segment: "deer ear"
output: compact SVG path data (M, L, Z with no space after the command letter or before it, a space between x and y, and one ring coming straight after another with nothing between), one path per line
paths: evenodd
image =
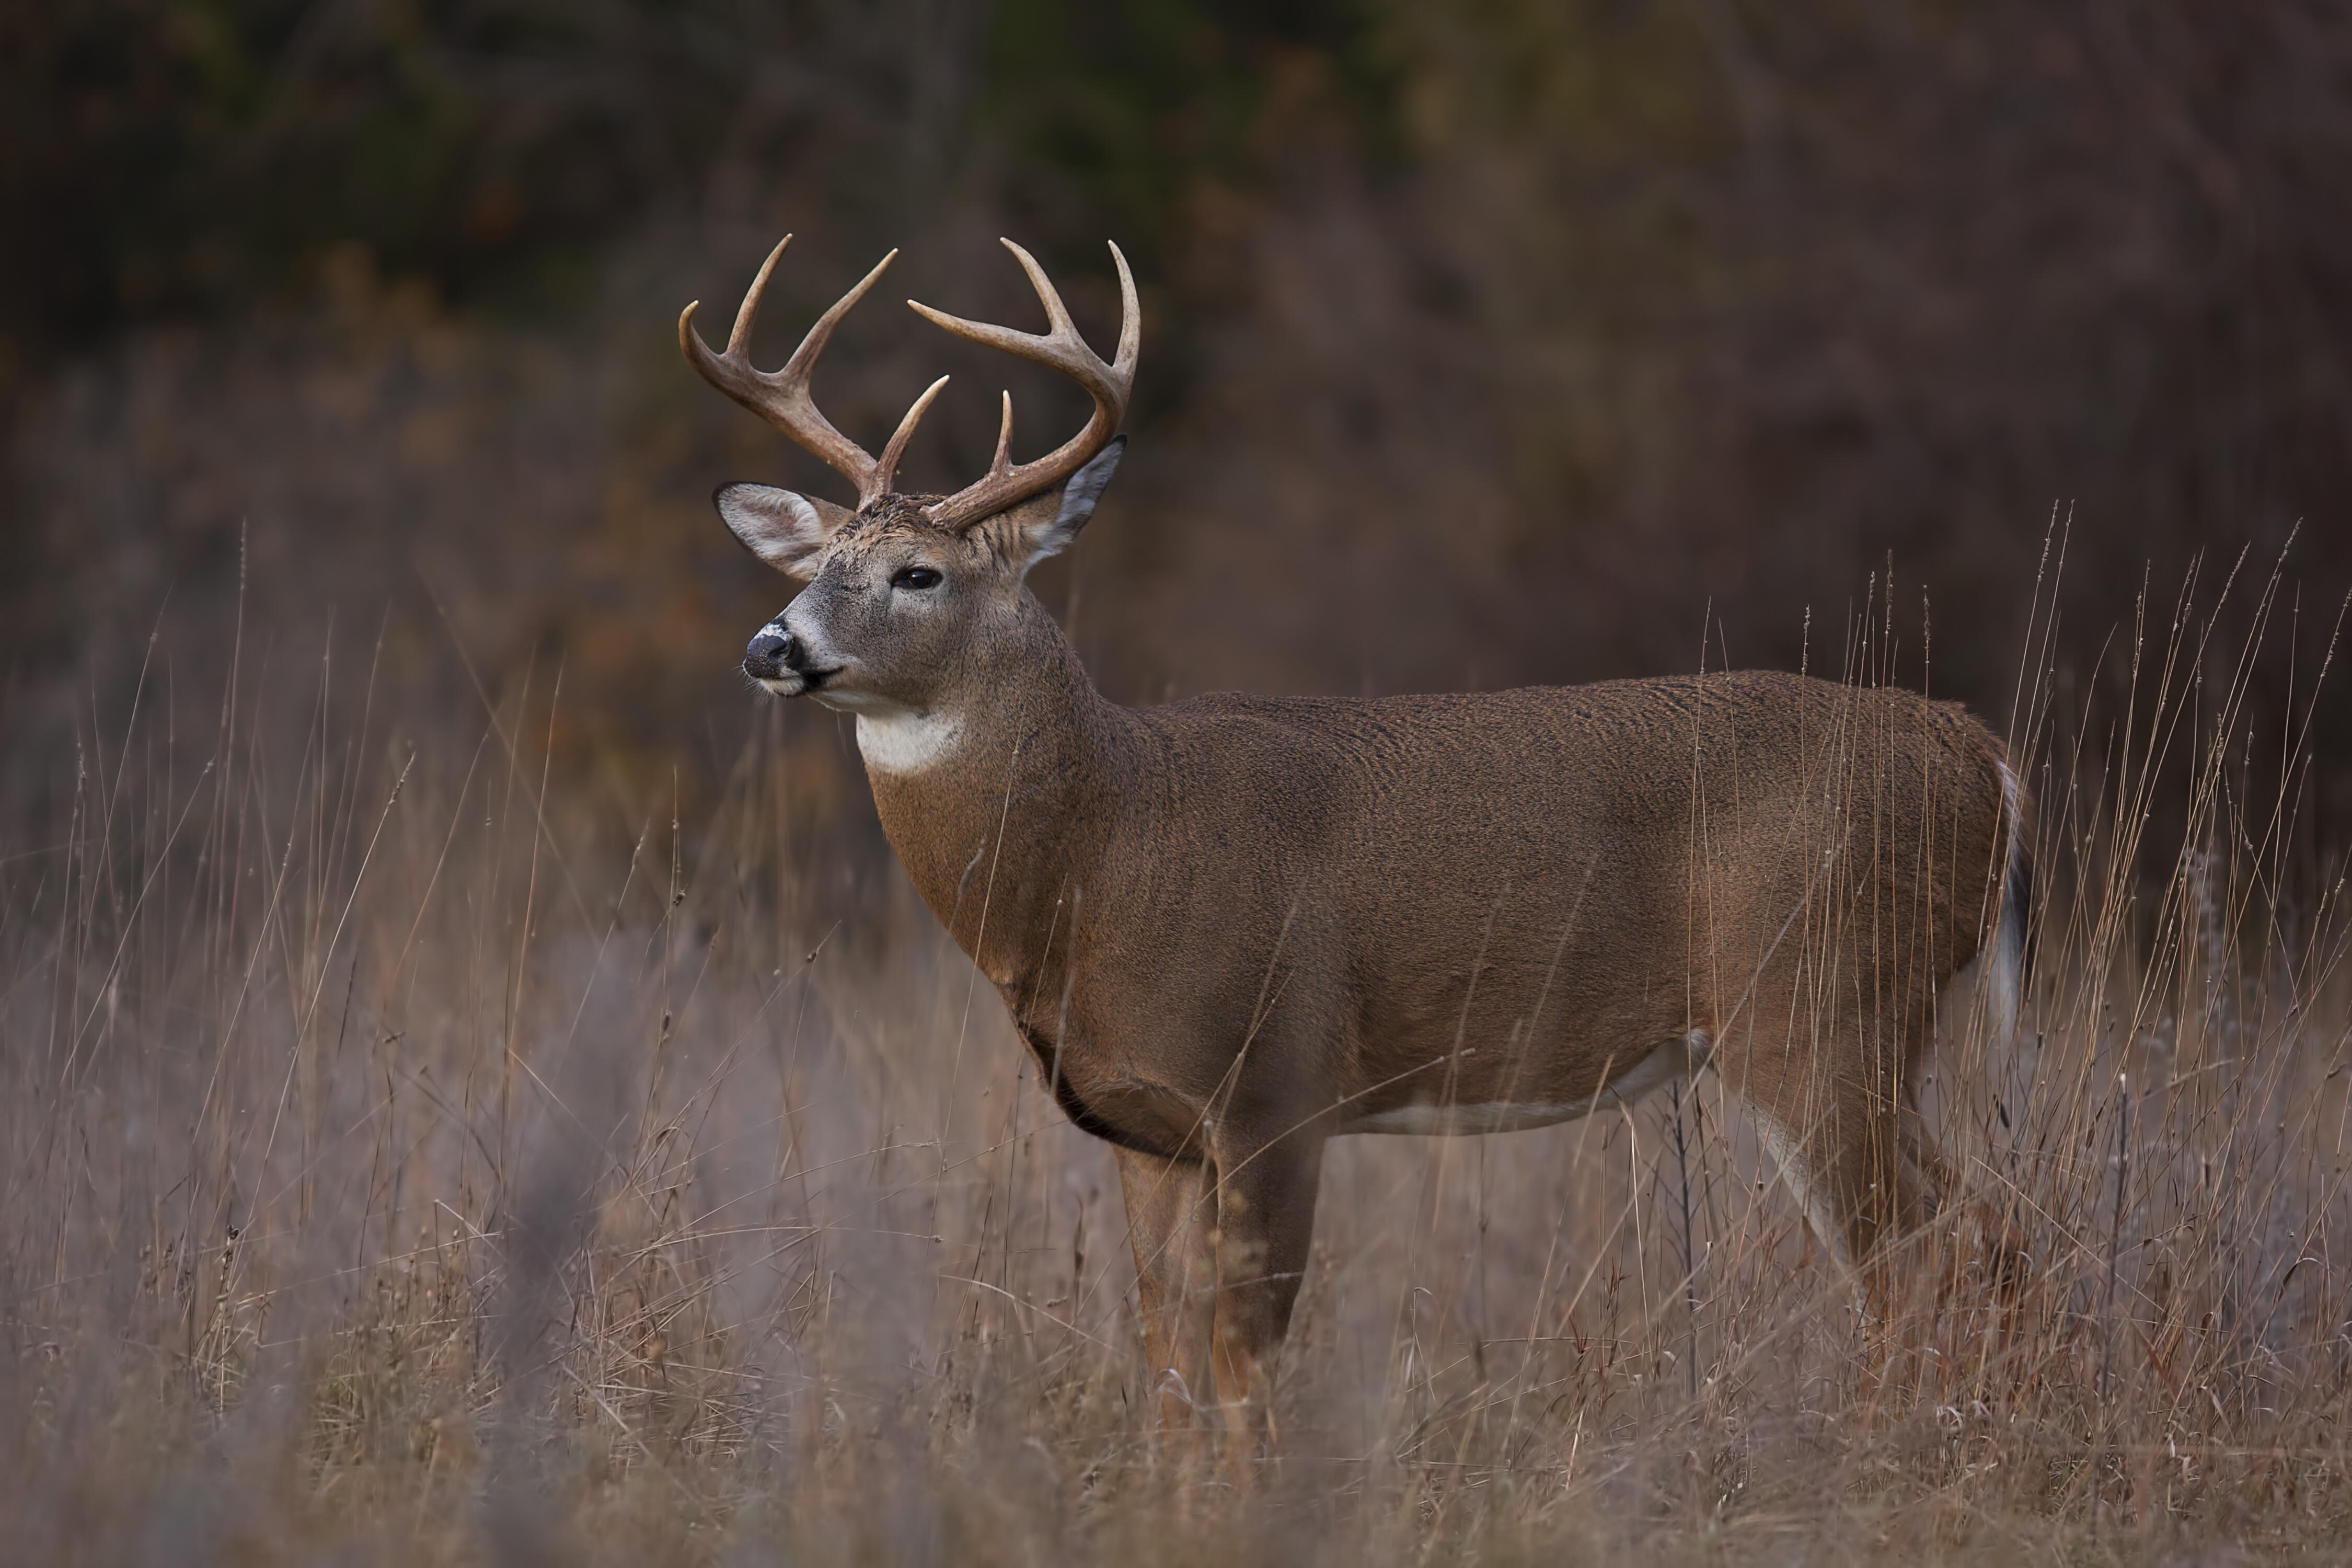
M781 572L806 578L805 563L834 532L855 515L833 503L777 488L750 483L734 483L719 488L713 498L719 512L735 536L757 556Z
M1042 517L1024 527L1023 531L1028 549L1025 565L1032 565L1066 548L1089 520L1101 495L1108 484L1122 457L1127 438L1124 433L1114 437L1105 449L1076 472L1062 489L1058 509L1047 518Z

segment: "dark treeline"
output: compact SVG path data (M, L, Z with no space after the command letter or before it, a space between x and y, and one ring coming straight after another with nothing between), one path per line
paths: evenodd
M1865 601L1895 637L1895 677L2010 716L2035 575L2054 518L2066 528L2057 693L2126 678L2136 596L2160 642L2191 567L2207 606L2243 551L2242 608L2293 537L2256 716L2269 738L2301 707L2352 569L2352 13L2308 0L1755 5L1734 0L1373 0L755 4L751 0L90 0L6 8L0 29L0 407L6 409L5 682L16 734L51 735L130 668L165 599L183 648L226 647L244 540L249 605L295 648L324 609L386 637L394 679L449 700L428 649L454 635L485 670L561 658L571 735L625 775L745 711L727 667L783 590L744 564L707 510L712 482L758 475L833 489L824 471L704 389L677 360L671 323L688 298L721 321L776 234L800 232L761 337L769 358L885 247L905 255L830 355L819 391L838 423L874 443L931 374L956 374L910 468L918 485L958 483L986 461L997 385L1013 387L1031 452L1078 415L1076 395L944 339L896 306L906 296L1030 325L1034 309L996 235L1036 248L1098 336L1115 310L1102 240L1118 239L1145 283L1148 325L1135 457L1085 550L1040 576L1110 689L1132 700L1224 686L1345 691L1585 679L1732 662L1836 669ZM2352 815L2352 703L2322 713L2321 832ZM2248 620L2224 612L2212 658L2236 655Z

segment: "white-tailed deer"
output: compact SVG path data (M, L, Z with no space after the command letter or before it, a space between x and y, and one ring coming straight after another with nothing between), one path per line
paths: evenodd
M809 401L808 378L833 330L890 258L824 314L781 372L753 370L748 340L781 243L743 300L725 354L713 354L681 316L681 347L700 374L854 481L856 509L751 483L718 490L719 514L755 554L808 584L751 642L742 668L768 690L852 713L882 824L923 899L1000 993L1063 1110L1117 1150L1162 1418L1180 1417L1195 1396L1246 1407L1282 1339L1307 1261L1324 1142L1337 1133L1496 1131L1566 1121L1710 1065L1752 1112L1820 1239L1851 1270L1936 1210L1948 1180L1911 1099L1938 994L1995 934L1991 994L2011 1017L2023 959L2028 807L1998 742L1960 707L1764 671L1364 701L1220 695L1142 710L1105 700L1024 576L1085 526L1119 458L1141 327L1132 277L1114 246L1124 309L1116 358L1092 353L1038 264L1008 241L1043 300L1050 331L1035 336L914 308L946 330L1069 374L1095 401L1087 428L1044 458L1011 463L1012 401L988 475L950 497L895 493L892 476L936 382L875 459L839 433Z

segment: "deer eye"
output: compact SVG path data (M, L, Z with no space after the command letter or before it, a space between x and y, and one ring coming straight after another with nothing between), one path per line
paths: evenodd
M941 573L925 566L913 565L900 568L891 576L890 584L894 589L922 591L936 586L942 579Z

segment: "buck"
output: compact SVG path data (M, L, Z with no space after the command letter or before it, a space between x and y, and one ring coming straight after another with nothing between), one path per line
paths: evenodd
M840 320L875 285L895 251L821 317L780 372L754 370L747 345L785 237L751 283L721 354L680 317L681 348L698 373L854 483L856 508L754 483L719 489L719 513L754 554L807 585L751 640L741 668L767 691L851 713L880 820L916 889L1003 999L1060 1108L1115 1150L1137 1266L1141 1324L1164 1422L1207 1404L1259 1410L1307 1259L1324 1142L1347 1133L1485 1133L1550 1124L1625 1102L1709 1065L1749 1112L1824 1249L1877 1300L1871 1265L1947 1201L1953 1186L1913 1098L1939 996L1979 955L1999 1014L2013 1019L2026 926L2028 805L1998 741L1963 709L1904 693L1760 671L1369 700L1219 695L1136 710L1102 698L1024 576L1078 537L1117 467L1141 340L1136 286L1115 244L1123 318L1110 363L1089 349L1042 268L1009 239L1048 317L1042 335L912 308L946 331L1069 375L1094 402L1084 430L1039 459L1011 462L1012 397L988 473L951 496L898 493L894 470L944 376L918 398L877 459L837 431L810 401L810 374Z

